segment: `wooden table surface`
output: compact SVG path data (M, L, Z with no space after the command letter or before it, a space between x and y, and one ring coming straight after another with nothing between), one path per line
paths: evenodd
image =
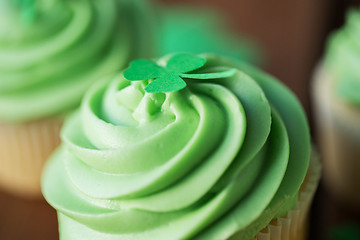
M0 190L0 240L54 240L58 239L57 222L56 211L49 206L44 199L33 201L35 200L28 200L19 198L8 194Z

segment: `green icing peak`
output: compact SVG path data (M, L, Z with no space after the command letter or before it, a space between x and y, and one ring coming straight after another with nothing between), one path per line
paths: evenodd
M116 95L117 103L121 106L127 109L132 112L132 117L139 122L148 121L154 116L164 110L163 106L166 96L164 93L151 93L145 92L146 86L148 85L148 81L144 81L142 82L132 82L128 85L123 88L119 89Z
M235 73L223 78L186 79L187 87L179 91L160 93L151 93L144 91L152 80L128 81L121 72L110 78L109 83L100 83L90 89L83 100L81 109L67 120L62 131L62 145L50 160L44 171L42 187L45 198L59 212L60 236L64 239L74 239L78 238L111 240L128 239L201 239L214 240L227 239L235 234L239 236L252 237L273 218L282 214L291 208L307 171L310 152L310 139L305 115L298 101L285 87L271 77L246 65L213 55L198 55L195 59L204 59L191 74L198 75L232 69ZM155 68L168 66L172 58L168 56L153 62L145 62ZM141 69L126 76L144 75Z
M360 9L350 9L347 14L345 25L339 30L332 34L329 39L325 61L326 66L329 72L333 74L334 80L335 91L338 97L351 104L360 106L360 29Z

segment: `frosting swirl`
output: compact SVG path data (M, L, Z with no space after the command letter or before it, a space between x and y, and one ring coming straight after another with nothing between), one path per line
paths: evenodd
M294 96L273 78L246 65L212 55L202 55L207 63L195 73L214 72L232 68L237 69L234 76L221 79L187 80L187 87L180 91L167 93L148 93L143 90L150 81L132 82L125 80L122 73L113 77L110 84L99 83L86 94L80 111L67 120L62 131L63 143L47 165L43 176L42 187L45 198L59 212L60 236L63 240L80 238L92 239L227 239L235 234L241 239L250 239L273 218L282 215L295 204L298 191L307 171L310 152L308 127L302 108ZM158 60L159 64L166 65L168 57Z
M146 19L147 15L142 13L148 8L145 1L128 1L108 0L104 1L82 0L52 0L36 0L36 17L30 21L23 18L21 8L15 4L15 1L5 0L0 2L0 118L4 121L25 121L53 115L70 109L78 105L83 94L92 83L106 74L114 72L124 67L131 59L140 55L147 55L144 46L148 38L139 34L148 34L150 21L139 22L139 15Z
M360 63L360 43L359 39L360 35L360 13L359 9L351 9L348 13L345 26L336 32L329 38L329 42L327 48L327 54L325 58L325 65L328 70L334 77L334 83L335 91L339 98L340 98L347 102L356 106L360 106L360 71L359 67Z

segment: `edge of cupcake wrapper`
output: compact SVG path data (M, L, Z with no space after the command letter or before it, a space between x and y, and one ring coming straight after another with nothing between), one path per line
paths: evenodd
M257 234L254 240L302 240L306 238L307 219L308 213L320 179L321 173L321 167L317 153L314 150L312 153L308 175L306 180L300 191L298 198L298 203L293 209L288 212L286 216L275 219L270 223L262 230Z

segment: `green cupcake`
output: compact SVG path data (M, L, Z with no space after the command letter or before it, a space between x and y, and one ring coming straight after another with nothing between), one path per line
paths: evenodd
M345 25L341 28L329 36L324 58L323 63L318 68L315 74L313 84L314 113L318 126L318 138L321 152L323 156L324 168L324 179L329 190L340 200L351 206L360 210L360 192L354 189L360 189L360 147L360 48L360 9L350 9L347 14Z
M64 115L78 106L85 91L96 81L101 81L104 76L124 68L131 59L141 56L152 56L152 21L149 7L146 1L105 0L103 1L87 0L4 0L0 2L0 153L0 158L3 166L0 171L0 184L9 189L21 193L40 196L40 173L42 164L58 143L58 133Z
M309 167L310 151L310 140L307 122L301 106L292 93L273 78L247 65L214 55L173 54L155 61L135 60L126 71L110 77L108 83L99 83L92 87L83 98L81 109L67 120L62 130L62 144L47 164L42 181L42 189L45 199L58 211L60 239L209 239L252 239L275 218L285 216L296 206L297 213L284 218L284 222L292 220L286 231L293 236L302 236L306 213L318 179L318 168L310 172L309 184L300 191Z

